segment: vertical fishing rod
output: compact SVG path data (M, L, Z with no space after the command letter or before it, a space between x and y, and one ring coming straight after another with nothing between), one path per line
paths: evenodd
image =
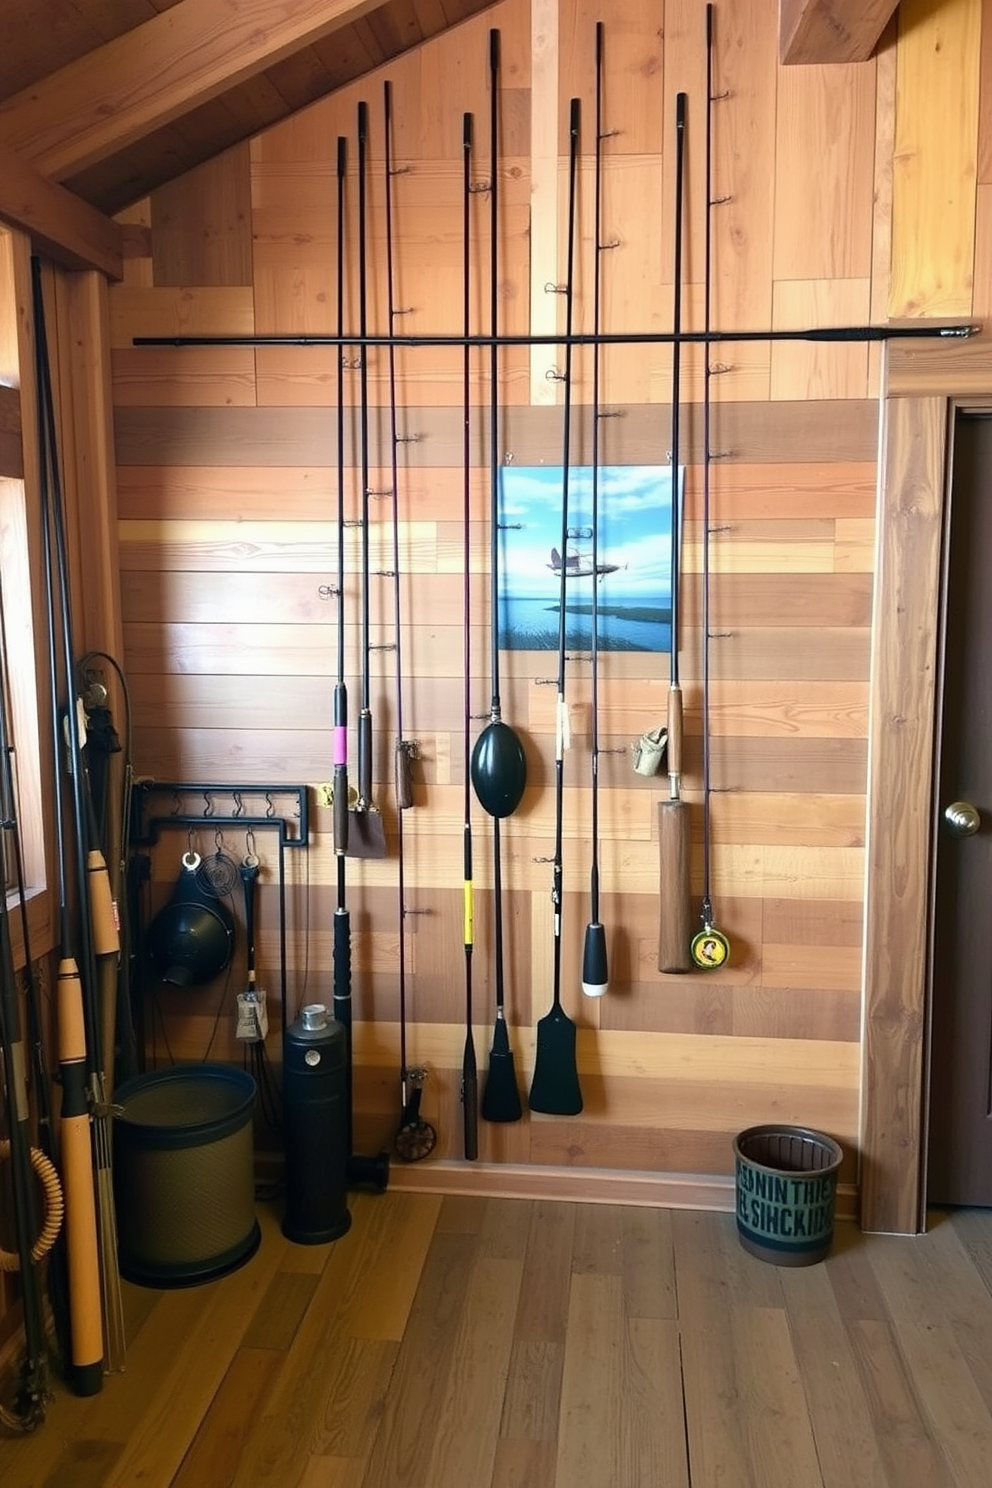
M36 377L38 402L39 468L53 753L56 860L59 891L60 955L57 977L57 1029L62 1096L59 1128L65 1201L65 1226L68 1268L71 1351L69 1374L72 1386L79 1395L93 1395L102 1389L104 1359L101 1292L101 1269L94 1181L94 1160L89 1069L96 1032L92 1006L88 1005L75 953L68 899L68 843L63 813L66 773L59 692L55 550L58 546L56 517L58 465L53 439L53 422L40 263L32 258ZM69 729L78 736L78 719L74 708L68 708ZM72 674L71 646L64 648L68 679ZM86 880L85 864L77 871L80 882ZM63 606L66 591L60 584Z
M9 925L6 885L0 896L0 1054L6 1090L7 1123L17 1265L19 1271L25 1345L12 1414L0 1406L0 1421L26 1433L36 1428L46 1417L48 1362L40 1280L33 1251L37 1226L30 1135L30 1118L27 1089L26 1062L20 1024L16 978ZM0 753L2 757L2 803L4 831L14 819L7 706L6 654L0 667ZM6 867L6 852L1 859Z
M372 800L373 752L370 663L370 531L368 346L364 339L368 335L367 242L367 182L368 104L360 100L357 109L358 158L359 320L361 342L358 365L360 393L359 426L361 488L361 518L362 590L361 610L362 696L357 728L358 772L358 792L354 822L359 856L385 857L384 826Z
M703 881L701 907L701 928L692 938L690 949L693 965L702 970L715 969L727 961L730 949L727 937L714 926L711 893L711 759L709 713L710 687L710 506L712 370L709 341L704 341L704 356L702 520L703 528L702 573L702 699L703 773ZM713 4L707 4L706 11L707 116L706 122L705 181L706 215L704 241L704 330L708 336L712 326L711 310L712 290L712 216L714 204L712 188L713 42Z
M472 781L481 804L493 819L494 974L496 997L496 1014L481 1107L483 1118L491 1122L511 1122L523 1117L505 1014L502 860L500 819L517 809L526 783L526 763L519 737L501 718L499 667L499 494L498 349L494 339L490 346L490 615L491 719L476 742L471 761ZM495 339L498 328L498 245L499 31L490 30L490 331Z
M388 1156L384 1153L368 1157L354 1154L354 1099L351 927L347 896L346 858L350 828L347 734L348 726L348 705L345 673L345 468L344 345L338 347L336 432L338 500L337 521L337 677L334 690L333 717L333 842L336 860L337 901L333 919L333 1017L344 1027L345 1073L344 1114L348 1182L354 1185L385 1189L388 1183ZM345 187L347 168L347 140L337 137L337 227L338 233L336 285L338 335L344 335ZM282 885L282 856L280 852L280 881Z
M592 391L592 496L592 602L591 606L592 652L591 828L590 919L585 932L582 968L582 990L588 997L604 996L608 986L608 956L605 930L599 914L599 676L598 545L599 486L600 357L601 349L597 340L593 350ZM602 166L603 22L596 23L595 146L594 187L594 242L593 333L599 336L601 315L601 263L604 246L602 239ZM562 566L564 571L566 549L562 548Z
M399 533L399 475L395 346L391 343L388 349L388 372L390 416L392 539L392 567L395 633L395 679L396 723L395 782L397 817L398 948L400 1035L401 1113L399 1127L394 1137L394 1150L405 1162L425 1158L436 1146L437 1131L420 1115L424 1069L414 1070L409 1066L407 1044L407 980L406 975L404 811L413 804L410 743L404 739L403 688L403 666L401 644L401 587ZM391 83L384 81L384 162L386 249L387 309L390 338L395 334L396 309L394 291L392 204L392 134Z
M499 288L498 249L499 217L499 96L500 32L494 29L490 31L490 337L490 481L490 646L491 698L490 721L477 740L471 762L473 784L482 808L494 818L494 852L499 856L499 819L511 815L520 803L526 784L526 762L520 738L501 716L499 645L499 480L498 349L497 345ZM501 951L497 936L497 956Z
M473 1027L474 890L473 885L470 757L471 747L471 653L470 614L471 592L470 569L471 553L470 532L471 510L470 486L471 434L471 352L466 340L463 350L463 653L464 699L463 744L464 785L463 870L464 886L465 1036L462 1065L461 1094L463 1109L463 1145L465 1160L474 1161L478 1156L478 1079ZM467 339L471 325L470 273L473 115L467 111L463 117L463 330Z
M678 636L681 529L679 466L682 260L686 94L676 95L675 173L674 281L671 454L671 571L670 682L668 705L667 765L669 777L669 799L659 805L659 841L661 872L660 897L659 970L667 974L691 971L690 941L692 937L690 891L691 851L689 806L681 797L683 734L683 703L679 677Z
M564 751L569 747L569 722L565 697L567 602L567 548L569 505L570 431L573 338L574 252L580 121L580 99L571 99L570 124L567 261L565 286L566 322L564 365L563 454L558 636L555 785L555 832L552 891L553 915L553 1000L551 1010L538 1022L535 1067L529 1097L531 1110L561 1115L576 1115L584 1108L576 1057L576 1026L564 1010L560 1000L563 890Z

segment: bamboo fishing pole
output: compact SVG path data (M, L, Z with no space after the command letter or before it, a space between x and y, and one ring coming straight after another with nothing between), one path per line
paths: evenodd
M683 737L683 701L679 675L679 644L678 621L681 526L679 457L682 260L686 94L678 93L676 101L675 168L674 281L671 454L671 554L670 684L668 698L667 766L669 778L669 798L659 803L660 898L659 907L659 970L667 974L691 971L690 810L681 793Z

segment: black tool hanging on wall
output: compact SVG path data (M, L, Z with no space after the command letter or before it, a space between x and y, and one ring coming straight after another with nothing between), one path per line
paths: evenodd
M373 801L373 722L371 706L371 656L370 615L371 602L370 519L370 485L368 347L364 340L368 333L367 190L368 104L361 100L357 112L358 166L358 233L359 327L362 340L358 359L359 377L359 449L361 492L361 635L362 669L361 704L357 726L357 755L358 791L350 825L348 852L353 856L378 859L386 856L385 832L381 816Z
M394 1138L394 1151L405 1162L417 1161L429 1155L438 1141L435 1128L420 1114L425 1068L411 1068L408 1057L408 1012L406 946L405 811L413 806L412 762L414 745L404 737L404 705L399 527L399 444L395 347L388 350L389 416L392 528L392 567L395 637L394 641L396 724L395 774L397 854L398 969L400 1029L400 1119ZM384 81L384 147L387 303L390 331L397 314L394 291L391 84Z
M552 884L553 922L553 997L551 1009L538 1021L535 1065L529 1096L530 1110L558 1115L577 1115L584 1109L577 1064L577 1032L575 1023L565 1011L561 1001L561 974L563 889L564 754L568 745L569 723L566 699L567 566L565 559L568 539L574 284L574 263L580 124L580 100L573 97L570 109L567 261L565 286L566 330L563 383L564 387L561 525L561 554L559 590L555 781L555 831Z
M471 808L472 793L470 771L471 745L471 467L471 353L467 344L463 349L463 663L464 688L463 735L463 927L465 994L465 1038L463 1048L461 1091L463 1110L463 1147L466 1160L472 1161L478 1158L478 1076L473 1024L473 972L474 916L473 851ZM473 115L466 112L463 117L463 325L467 337L471 322L471 222Z
M608 988L608 953L605 927L600 918L599 830L599 643L598 567L600 472L600 405L601 349L597 344L593 350L592 389L591 487L592 565L591 598L591 828L590 917L585 930L581 979L583 992L590 997L601 997ZM594 226L593 330L599 332L601 316L601 268L604 245L602 235L602 150L604 136L602 114L603 74L603 22L596 23Z
M510 1122L522 1118L522 1107L505 1013L505 1001L501 818L511 814L520 803L526 781L526 763L521 742L513 729L502 720L499 672L499 470L498 351L494 341L490 349L490 415L489 438L490 476L490 626L491 702L490 721L475 743L470 766L473 786L481 805L492 818L494 931L494 968L496 1012L488 1067L483 1087L481 1111L487 1122ZM498 30L490 31L490 320L492 336L497 334L499 291L498 266L499 74L500 50Z

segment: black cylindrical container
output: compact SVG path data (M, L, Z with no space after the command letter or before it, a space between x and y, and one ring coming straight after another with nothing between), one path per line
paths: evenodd
M284 1066L283 1079L286 1200L282 1231L289 1240L302 1244L325 1243L346 1234L352 1221L347 1206L347 1128L346 1038L344 1026L333 1019L323 1004L304 1006L299 1019L284 1030Z

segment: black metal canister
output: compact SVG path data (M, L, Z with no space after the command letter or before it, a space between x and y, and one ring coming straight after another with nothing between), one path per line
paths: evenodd
M282 1232L290 1241L302 1244L320 1244L339 1238L350 1229L351 1217L347 1205L347 1128L346 1039L344 1026L335 1020L323 1004L309 1004L302 1009L298 1020L285 1028L283 1044L284 1070L284 1126L286 1198Z

